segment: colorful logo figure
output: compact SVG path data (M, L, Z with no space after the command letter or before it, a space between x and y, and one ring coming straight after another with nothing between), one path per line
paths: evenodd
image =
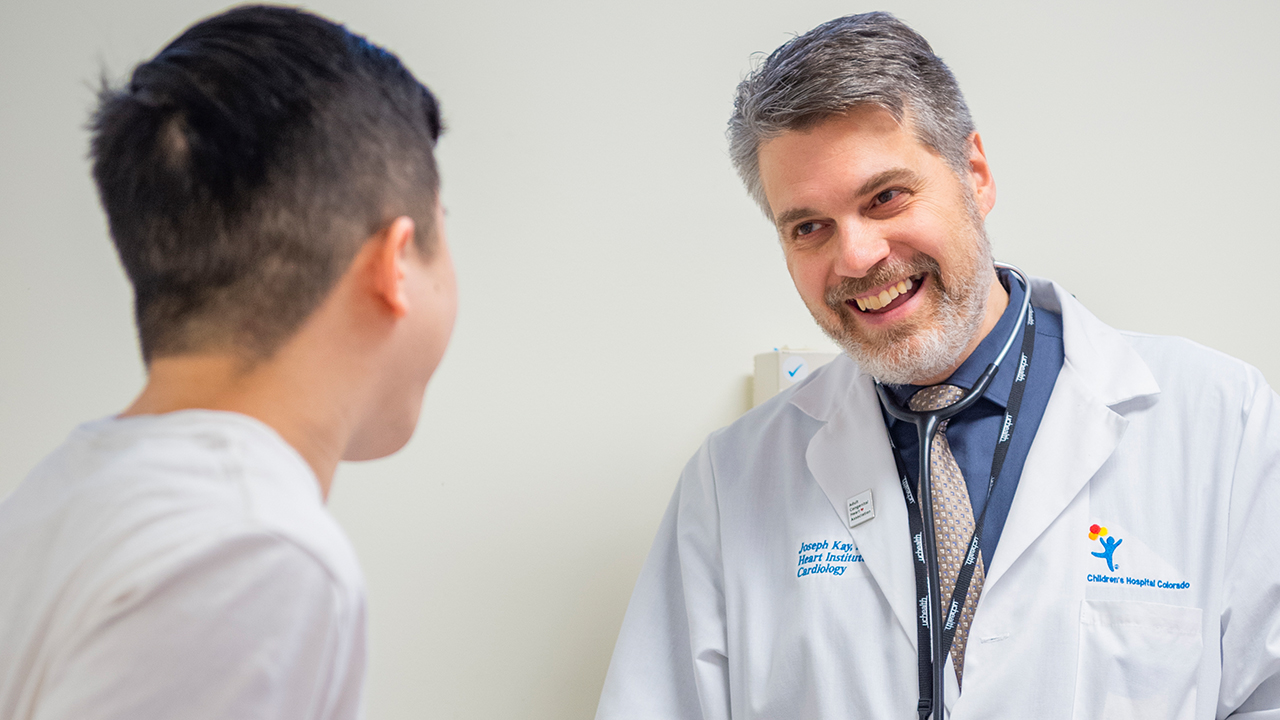
M1109 570L1114 572L1116 568L1113 557L1115 550L1124 540L1108 536L1108 531L1106 527L1095 524L1090 526L1089 531L1089 536L1090 540L1099 540L1103 548L1102 552L1091 552L1092 555L1106 560Z

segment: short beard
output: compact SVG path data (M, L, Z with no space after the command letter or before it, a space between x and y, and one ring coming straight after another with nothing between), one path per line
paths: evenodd
M937 260L920 253L905 262L895 262L876 267L863 278L848 278L827 291L824 298L827 307L836 314L837 323L830 323L828 315L813 313L821 327L859 366L862 371L885 383L898 385L917 384L944 374L957 366L961 354L978 332L985 317L987 299L994 270L991 250L980 215L970 198L971 238L953 238L953 242L966 242L975 250L966 261L968 272L964 278L953 276L944 281ZM927 272L931 281L918 292L928 292L934 309L930 316L914 318L885 331L872 331L857 320L855 310L845 302L873 288Z

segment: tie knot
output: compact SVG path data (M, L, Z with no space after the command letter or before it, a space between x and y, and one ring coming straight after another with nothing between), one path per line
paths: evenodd
M922 388L909 399L908 404L913 411L932 411L949 406L958 400L965 391L956 385L940 384Z

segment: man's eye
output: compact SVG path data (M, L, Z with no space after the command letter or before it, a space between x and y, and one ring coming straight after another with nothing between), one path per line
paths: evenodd
M890 189L883 191L876 196L875 199L876 204L881 205L889 203L897 197L903 191L896 189Z
M819 227L819 224L815 222L806 222L799 225L795 228L795 234L798 236L804 236L816 231Z

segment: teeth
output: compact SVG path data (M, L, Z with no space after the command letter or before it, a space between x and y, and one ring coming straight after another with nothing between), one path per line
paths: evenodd
M915 286L911 278L907 278L877 294L866 298L854 298L860 310L878 310L890 304L893 300L909 291Z

